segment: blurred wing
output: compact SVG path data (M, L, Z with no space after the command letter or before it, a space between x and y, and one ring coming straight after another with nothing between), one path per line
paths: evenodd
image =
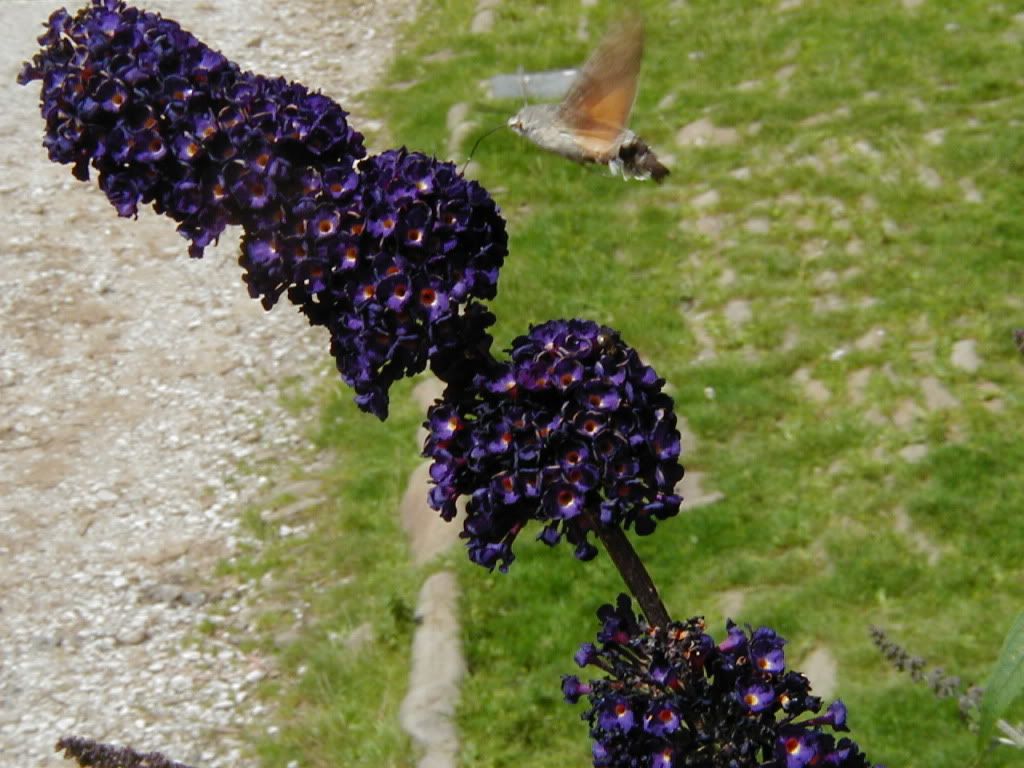
M583 67L558 109L558 115L561 121L574 132L577 142L596 154L604 154L610 151L627 126L630 114L636 95L644 42L643 24L639 17L626 17L619 26L609 31Z

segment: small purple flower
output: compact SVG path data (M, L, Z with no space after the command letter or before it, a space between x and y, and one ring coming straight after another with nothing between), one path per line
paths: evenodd
M666 747L658 751L653 754L650 764L651 768L672 768L673 764L674 750L670 747Z
M742 701L749 711L755 713L760 712L770 707L774 704L775 696L775 691L773 687L764 683L759 682L755 682L741 688L739 692Z
M504 503L509 504L514 504L522 498L523 492L517 477L514 474L504 473L491 479L491 492L497 497L501 498Z
M591 643L583 643L573 658L580 667L584 667L593 662L597 657L597 648Z
M426 314L431 321L446 315L449 310L449 299L440 281L432 280L420 287L416 296L416 300L421 312Z
M542 542L548 546L555 546L562 540L562 533L555 524L547 524L537 536L537 540Z
M327 287L328 269L325 263L317 259L306 259L299 263L297 271L297 278L299 283L308 294L315 295L324 292Z
M390 275L382 280L369 295L376 296L383 301L386 307L393 312L400 313L406 310L413 298L414 290L412 283L405 274L400 273Z
M644 720L644 728L653 735L659 737L673 733L679 729L681 724L679 712L670 700L664 700L652 704L650 709Z
M652 680L659 686L664 689L674 688L678 682L678 676L673 666L663 660L660 662L656 660L652 664L650 668L650 675Z
M110 78L100 83L95 92L95 98L103 110L110 113L118 113L125 109L129 102L129 91L125 83Z
M832 739L817 731L806 730L800 727L790 726L781 729L777 739L776 756L786 768L802 768L820 764L830 749Z
M552 368L551 372L555 385L561 390L566 390L581 381L584 373L584 367L576 357L565 357L556 362Z
M845 731L849 730L846 726L847 709L841 700L835 700L828 708L824 715L805 721L804 725L828 725L838 731Z
M763 672L778 673L784 671L785 661L783 646L786 641L769 628L759 628L753 634L750 641L750 656L754 665Z
M564 697L567 702L573 704L577 702L581 696L589 694L591 690L590 686L582 683L576 676L566 675L562 679L562 688Z
M340 213L333 205L323 204L317 210L311 219L309 225L314 237L318 239L331 238L339 231L340 225Z
M368 232L376 238L384 239L390 236L394 231L398 225L398 212L390 206L379 206L369 212L367 228Z
M580 391L582 405L586 405L589 409L599 411L614 411L618 409L622 401L623 394L616 387L589 382Z
M604 701L598 712L598 721L601 728L607 731L613 731L617 730L627 732L633 729L635 725L635 716L630 701L624 696L608 696Z
M576 517L583 511L585 499L583 495L572 485L568 483L558 483L550 488L545 497L550 518L571 519Z
M632 609L631 602L627 596L620 594L615 605L607 604L601 606L597 612L597 616L602 626L597 636L599 642L605 645L615 644L624 646L629 644L630 640L641 632L641 625L640 621Z
M719 651L726 656L743 656L747 650L747 637L745 632L730 619L727 622L727 638L717 645Z

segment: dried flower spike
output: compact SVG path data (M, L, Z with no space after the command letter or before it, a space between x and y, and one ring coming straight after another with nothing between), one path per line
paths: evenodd
M942 668L935 668L926 673L927 663L923 658L910 655L906 649L891 639L883 628L871 625L870 632L873 641L886 659L899 671L907 672L914 682L927 684L937 698L957 697L960 713L964 720L971 720L976 717L984 691L983 686L971 685L965 689L961 679L956 676L947 676Z
M80 737L63 737L55 745L56 751L63 752L66 759L73 759L83 768L191 768L188 765L170 760L159 752L139 753L129 747L119 747Z

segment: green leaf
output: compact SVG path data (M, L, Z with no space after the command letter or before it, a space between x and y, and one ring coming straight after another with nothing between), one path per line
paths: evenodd
M984 751L988 746L996 722L1008 709L1014 701L1024 693L1024 611L1018 616L1005 639L999 656L989 678L980 707L979 740L979 750Z

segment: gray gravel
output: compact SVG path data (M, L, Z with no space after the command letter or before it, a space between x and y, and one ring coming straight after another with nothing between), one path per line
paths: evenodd
M37 87L19 88L13 81L22 61L32 55L41 24L59 0L4 0L0 5L0 168L2 290L0 294L0 767L63 766L51 748L58 735L70 733L160 750L177 759L212 766L236 764L242 747L240 729L266 715L250 696L252 686L267 673L269 662L215 638L195 646L196 627L254 602L252 586L218 583L211 575L213 565L237 547L239 509L264 494L269 476L240 474L239 462L272 467L302 454L304 422L281 409L278 383L291 376L307 381L334 374L327 357L327 338L285 305L268 314L247 297L236 262L237 232L231 232L201 261L190 260L172 222L145 211L137 221L119 219L96 187L73 180L67 168L50 165L42 148ZM317 86L351 110L356 128L378 128L361 118L353 97L378 77L392 52L396 30L415 13L409 1L164 0L139 4L172 17L245 67Z

